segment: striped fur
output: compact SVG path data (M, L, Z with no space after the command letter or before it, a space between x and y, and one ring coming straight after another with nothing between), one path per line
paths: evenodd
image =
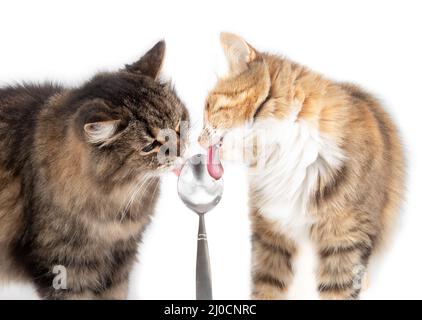
M278 56L259 52L237 35L223 33L221 39L230 67L230 74L220 79L209 95L205 104L204 129L199 139L200 143L206 147L209 141L218 141L223 137L222 158L231 153L229 142L233 133L245 128L244 142L260 132L265 131L265 149L251 154L253 159L245 159L250 169L250 204L252 224L253 264L252 277L254 298L273 299L286 298L296 270L295 261L303 243L310 241L316 251L315 289L323 299L354 299L359 297L367 266L374 251L381 247L395 221L404 190L404 158L400 140L393 122L376 99L355 85L334 82L300 65ZM260 155L261 167L256 168Z
M0 280L19 279L34 283L41 297L49 299L123 299L127 295L128 279L143 233L151 218L160 189L160 173L168 171L173 163L159 163L155 148L147 152L142 151L156 138L154 133L159 129L172 129L177 131L180 121L188 119L187 111L169 86L156 80L164 56L164 43L160 42L136 63L118 72L99 74L80 87L73 89L48 85L29 85L0 88ZM53 286L59 273L54 271L59 265L66 269L66 286ZM182 153L185 147L183 137L176 142ZM112 123L112 130L102 130Z

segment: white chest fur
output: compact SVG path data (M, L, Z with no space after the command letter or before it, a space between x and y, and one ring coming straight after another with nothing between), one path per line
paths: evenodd
M282 233L297 243L298 249L298 257L293 263L296 275L294 281L299 287L308 286L314 291L308 298L315 297L316 283L308 280L316 278L311 275L316 266L316 256L313 246L308 237L308 230L315 218L308 210L308 202L319 175L325 175L331 170L340 166L344 158L340 150L333 142L319 134L318 129L310 127L304 120L288 119L283 121L271 120L260 121L254 124L253 131L261 136L260 141L265 145L260 152L264 158L258 158L258 165L259 169L250 173L250 185L257 197L252 200L263 216L274 222ZM303 292L303 288L291 288L290 292ZM303 280L296 279L299 274ZM297 298L296 294L292 295Z

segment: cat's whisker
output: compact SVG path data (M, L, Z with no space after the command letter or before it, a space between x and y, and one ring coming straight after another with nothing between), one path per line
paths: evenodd
M142 186L147 182L149 178L145 178L135 185L124 204L124 208L123 213L125 212L130 204L130 203L135 195Z
M152 193L151 198L154 198L156 193L158 189L158 187L160 183L158 182L157 182Z
M138 188L141 184L145 182L145 179L140 179L134 186L130 192L128 194L127 198L123 202L120 208L117 213L118 214L122 214L126 209L127 205L134 193Z
M138 194L142 191L148 188L151 184L153 180L150 175L147 175L145 179L142 184L135 188L131 195L129 200L126 205L124 211L122 212L121 221L123 221L128 211L132 205Z

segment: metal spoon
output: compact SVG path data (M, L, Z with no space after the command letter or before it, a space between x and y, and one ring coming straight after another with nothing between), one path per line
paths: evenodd
M196 294L197 300L212 300L212 289L210 263L208 250L207 237L205 225L204 215L218 204L222 196L223 190L223 179L215 180L208 174L207 167L207 156L202 154L197 154L187 160L182 169L178 181L178 192L179 196L185 204L189 208L197 213L199 217L199 223L197 245L196 283Z

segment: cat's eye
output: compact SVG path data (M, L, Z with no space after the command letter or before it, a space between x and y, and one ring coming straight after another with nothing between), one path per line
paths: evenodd
M161 145L157 140L154 140L153 142L147 145L143 148L142 147L142 152L148 153L149 152L153 151L153 150Z

